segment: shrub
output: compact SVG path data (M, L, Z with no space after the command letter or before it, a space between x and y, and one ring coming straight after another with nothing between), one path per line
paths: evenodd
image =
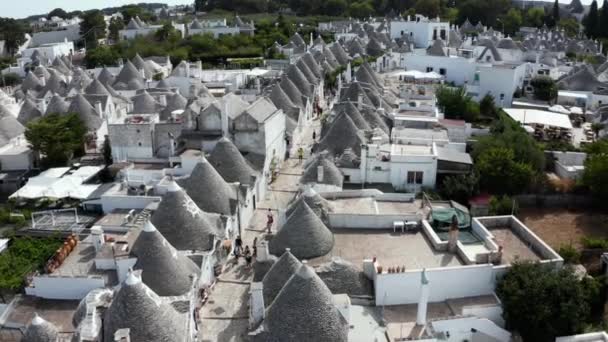
M590 249L601 249L605 250L608 249L608 239L589 237L583 237L582 239L581 237L581 242L584 247Z
M579 252L571 245L561 245L558 251L558 254L563 258L565 263L570 264L575 264L579 263L580 257L581 256Z
M489 206L490 206L489 211L491 215L507 215L516 214L518 210L517 202L510 197L505 195L501 197L491 196Z

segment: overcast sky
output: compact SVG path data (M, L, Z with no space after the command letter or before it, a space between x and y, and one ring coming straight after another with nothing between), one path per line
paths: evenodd
M153 0L149 1L143 0L0 0L0 16L5 17L22 18L27 16L47 13L53 9L60 7L67 11L78 10L84 10L118 6L126 4L147 2L162 3L167 3L168 5L185 4L189 4L194 2L194 0Z
M47 13L53 9L59 7L68 11L110 7L133 3L146 2L146 0L0 0L0 16L5 17L23 18L32 15ZM185 4L189 4L195 2L192 0L160 0L158 1L150 1L148 2L167 3L168 5ZM582 4L589 4L593 0L582 0ZM559 0L560 2L568 3L572 0ZM604 1L600 0L600 6Z

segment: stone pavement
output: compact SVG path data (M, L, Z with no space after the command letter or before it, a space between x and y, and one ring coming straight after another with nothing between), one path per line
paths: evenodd
M208 301L200 310L201 324L198 342L235 342L247 340L248 324L248 313L249 285L252 279L252 271L246 267L244 258L240 258L236 264L233 257L227 261L224 270L211 290ZM265 234L267 210L271 209L275 219L275 227L271 228L276 231L276 224L278 220L278 208L285 208L295 197L299 188L299 180L303 170L303 166L297 158L296 150L301 147L305 150L305 158L310 157L310 150L313 144L312 135L314 129L317 133L317 138L320 132L320 122L316 120L303 129L300 140L292 143L290 157L281 167L277 180L271 185L266 197L257 204L257 208L247 228L242 231L243 244L251 246L255 238L259 239Z

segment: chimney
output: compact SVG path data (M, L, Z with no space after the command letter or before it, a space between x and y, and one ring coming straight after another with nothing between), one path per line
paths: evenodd
M202 66L202 62L203 61L199 60L196 62L196 66L199 71L199 78L203 79L202 78L202 72L203 68Z
M43 116L46 112L47 108L47 104L45 99L42 99L40 102L40 110Z
M261 240L258 240L257 251L257 256L256 260L261 262L265 261L269 259L269 255L268 242L267 240Z
M103 113L103 109L102 105L100 101L96 101L98 102L95 102L95 109L97 113L100 117L104 117Z
M362 94L358 94L357 99L357 107L358 109L362 109L363 103L363 101Z
M429 282L426 276L426 269L423 269L421 276L421 288L420 295L418 303L416 325L426 325L427 308L429 297Z
M114 334L114 341L117 342L130 342L130 329L128 328L118 329Z
M94 244L95 251L99 251L102 247L105 242L105 238L103 230L101 226L93 226L91 229L91 234L93 241L93 246Z
M40 78L41 85L44 87L45 85L46 87L46 80L43 74ZM30 72L32 72L31 70Z
M186 77L189 78L190 76L190 63L188 62L185 63L186 67Z
M143 68L139 70L140 74L142 78L146 79L145 71Z
M159 102L161 106L166 107L167 105L167 96L164 94L163 94L159 96Z
M263 291L263 282L252 282L250 287L249 320L250 330L258 326L260 322L264 319L265 315L265 309Z
M175 154L175 139L172 133L168 133L169 139L169 157L173 157Z
M322 165L319 165L317 168L317 179L318 183L323 183L324 179L324 169Z
M229 109L228 104L228 100L224 98L224 107L220 114L221 114L221 123L222 135L227 138L229 131L229 122L228 111Z

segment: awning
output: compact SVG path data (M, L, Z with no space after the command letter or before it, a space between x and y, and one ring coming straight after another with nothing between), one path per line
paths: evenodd
M567 115L547 111L532 109L504 108L503 110L514 120L525 125L528 124L539 124L569 129L573 129L572 123Z
M459 152L449 148L440 147L436 147L437 154L438 160L456 163L472 165L473 163L472 159L468 153Z

